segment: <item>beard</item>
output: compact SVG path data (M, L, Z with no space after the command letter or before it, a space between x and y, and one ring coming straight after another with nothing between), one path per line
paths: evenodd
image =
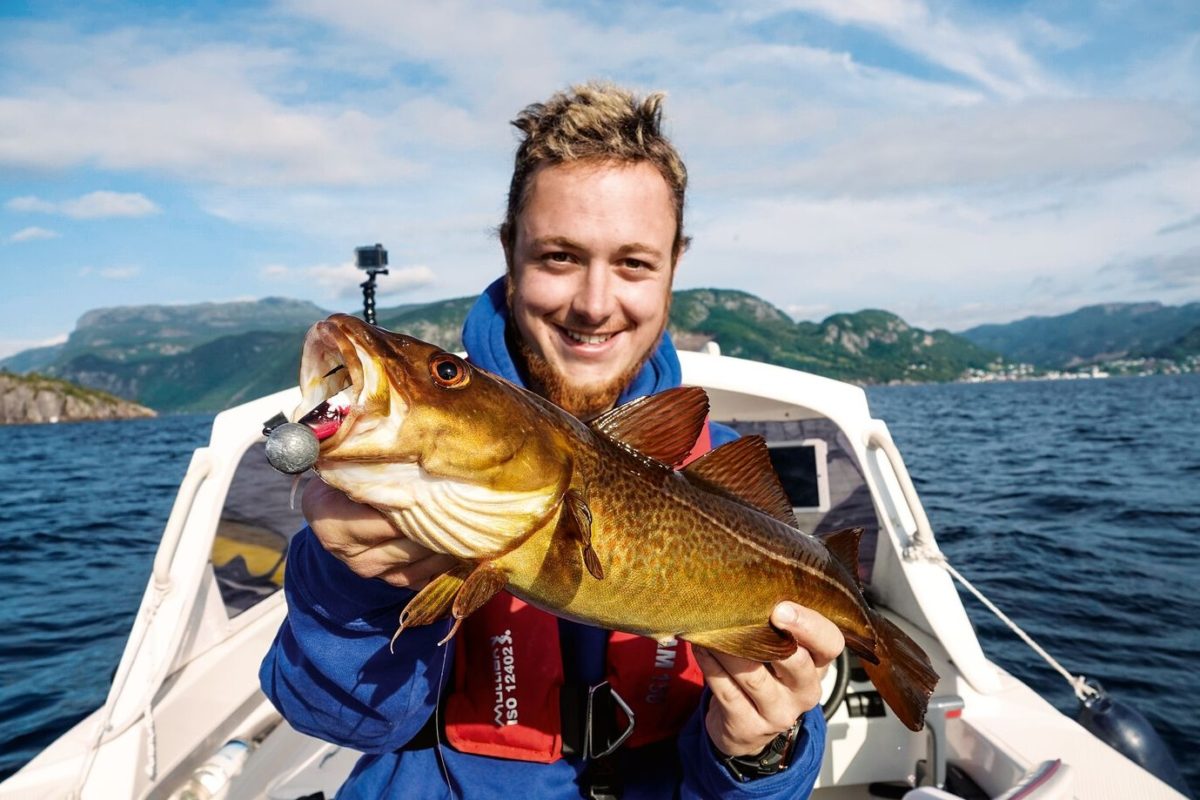
M568 378L560 373L543 357L533 351L519 334L514 331L515 347L519 368L523 372L530 389L583 421L588 421L614 407L622 391L632 382L653 352L649 351L622 373L600 383L582 384L571 383Z
M627 369L603 382L584 384L571 383L567 377L559 372L542 356L532 349L518 330L514 320L514 284L510 265L506 285L506 303L509 319L506 329L511 351L515 354L516 365L526 382L528 388L583 421L589 421L614 407L622 391L632 382L658 346L667 327L672 298L670 290L666 295L662 326L653 340L655 344Z

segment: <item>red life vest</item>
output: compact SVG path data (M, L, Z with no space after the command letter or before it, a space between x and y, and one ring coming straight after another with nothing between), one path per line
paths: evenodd
M445 702L445 731L447 741L460 752L548 764L561 758L563 744L560 696L564 674L557 619L503 591L465 620L456 637L454 685ZM627 633L610 632L606 650L606 678L613 690L630 705L637 723L626 747L647 745L677 734L698 704L704 678L688 643L680 641L664 646L651 639ZM711 437L707 423L685 464L711 449Z

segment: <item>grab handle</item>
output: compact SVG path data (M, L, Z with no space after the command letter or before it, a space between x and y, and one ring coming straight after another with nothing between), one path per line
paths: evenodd
M155 589L163 593L170 587L170 569L181 538L184 526L189 516L199 488L212 471L212 461L209 457L207 448L198 448L194 453L173 505L154 561L152 574Z
M917 492L900 454L887 428L880 425L869 429L867 436L867 446L879 449L886 457L915 523L915 530L910 538L911 545L918 549L925 549L933 546L934 538L928 518L918 497Z

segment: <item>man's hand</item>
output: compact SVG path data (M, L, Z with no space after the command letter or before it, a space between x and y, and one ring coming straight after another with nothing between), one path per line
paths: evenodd
M801 714L817 706L821 698L821 679L829 665L844 649L844 637L834 624L816 612L791 602L783 602L774 609L771 620L776 627L792 636L799 645L798 651L785 660L766 664L694 647L694 651L711 692L711 700L705 721L708 734L716 749L728 756L754 755L763 750L772 739L792 726Z
M354 573L365 578L379 578L392 585L403 588L420 589L434 577L446 571L458 563L453 557L433 552L402 535L375 509L353 502L345 494L314 478L307 484L302 501L303 514L323 547L346 564Z

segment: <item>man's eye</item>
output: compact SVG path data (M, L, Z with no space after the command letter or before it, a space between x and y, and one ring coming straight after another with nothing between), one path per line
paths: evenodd
M544 258L549 261L556 263L571 263L572 257L569 253L563 252L553 252L545 255Z
M638 259L628 258L624 260L624 265L626 268L638 270L645 270L652 269L652 265L645 261Z

